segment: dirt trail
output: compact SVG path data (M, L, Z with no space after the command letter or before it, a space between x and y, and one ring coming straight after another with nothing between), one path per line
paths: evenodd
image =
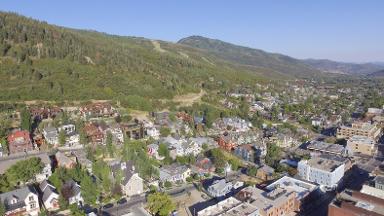
M199 90L201 91L198 93L191 93L183 95L178 95L173 98L173 101L179 103L183 106L190 106L194 103L196 102L200 102L202 97L207 93L203 90Z

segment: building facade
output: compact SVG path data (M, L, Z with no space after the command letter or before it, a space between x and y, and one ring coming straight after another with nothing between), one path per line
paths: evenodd
M345 169L344 163L326 158L315 157L308 160L301 160L298 164L298 173L300 177L305 180L319 184L327 187L334 188L338 186L339 181L343 178Z

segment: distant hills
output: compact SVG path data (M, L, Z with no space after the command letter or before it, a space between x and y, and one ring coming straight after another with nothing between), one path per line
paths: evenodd
M384 70L379 70L381 71L378 71L368 74L368 77L377 78L384 78Z
M380 65L379 63L366 63L362 64L352 63L347 63L339 62L328 60L306 59L307 60L303 60L303 62L315 68L324 72L355 75L367 75L373 73L382 69L384 69L384 65Z
M300 60L281 54L269 53L262 50L256 49L240 46L214 39L207 38L199 36L192 36L190 37L184 38L178 41L178 44L186 45L203 50L212 55L218 58L220 58L235 64L247 66L257 68L264 68L268 69L285 74L297 76L303 76L320 72L319 70L304 63Z

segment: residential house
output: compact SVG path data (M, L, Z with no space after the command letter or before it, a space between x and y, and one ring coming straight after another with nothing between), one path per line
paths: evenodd
M341 179L343 178L345 170L345 165L343 162L331 159L332 158L313 157L309 160L301 160L298 164L298 173L300 177L305 180L319 184L328 188L336 188Z
M157 125L164 126L168 126L170 121L169 118L169 112L152 112L151 115L154 119L155 124Z
M81 167L86 169L88 172L88 173L92 174L92 161L89 160L86 155L86 151L85 153L84 150L75 150L77 151L72 151L71 154L75 156L77 164L80 164Z
M145 135L150 137L154 139L159 139L160 137L160 130L157 128L155 126L152 122L148 121L143 121L143 125L145 130Z
M31 151L33 150L33 145L30 137L30 133L28 131L24 130L18 130L13 132L7 137L8 143L9 154L21 153Z
M239 132L245 132L249 131L252 126L253 125L249 122L243 119L236 117L232 118L225 118L219 119L213 123L213 127L218 129L223 130Z
M127 196L132 196L141 194L144 192L143 185L143 180L139 175L135 169L133 162L134 161L130 161L124 162L115 161L111 164L110 164L113 177L116 178L120 173L122 177L121 185L122 191L122 193Z
M65 130L65 134L68 135L72 134L76 132L76 126L73 124L67 124L60 126L58 129L59 132L63 130L64 132Z
M32 107L29 109L32 119L39 121L44 120L42 119L55 118L59 113L63 112L61 111L63 110L58 107Z
M229 193L230 193L233 187L233 186L232 182L228 182L224 179L220 179L222 180L217 180L212 183L207 189L207 190L210 195L211 196L216 198L223 197Z
M70 158L68 157L63 153L59 151L55 154L55 156L58 168L59 167L61 167L69 169L74 168L76 166L76 162Z
M256 159L256 154L255 150L252 145L248 144L244 145L242 145L235 148L234 153L237 156L246 161L253 163L255 163Z
M118 114L116 110L108 103L93 103L80 107L80 112L83 118L85 119L90 118L109 117L113 117L117 115Z
M38 216L40 209L38 194L36 190L33 186L26 186L15 190L0 194L0 200L5 208L5 216L25 215Z
M225 135L221 135L217 140L217 144L218 142L219 147L227 151L230 151L238 145L236 143L229 134L223 134Z
M273 179L275 177L273 177L275 170L271 167L265 164L263 165L257 170L256 177L264 181L268 181Z
M214 165L210 159L206 157L198 157L193 167L192 166L192 171L200 175L204 175L209 173L213 173L215 170L216 169Z
M42 133L44 137L44 138L48 144L55 145L59 144L59 135L57 129L53 127L47 127L45 128L44 128Z
M187 177L188 177L191 175L191 171L187 166L183 165L182 165L173 164L171 165L164 166L160 168L160 180L161 182L165 182L167 181L172 183L181 182L185 182Z
M93 144L104 144L104 141L105 137L104 133L99 126L94 123L89 123L85 125L84 129L85 133L89 139L89 141Z
M47 180L44 180L44 181L40 183L39 187L41 194L41 200L46 210L47 209L49 211L54 211L59 209L59 194L54 186L50 184Z
M61 191L62 196L63 194L64 199L66 199L70 205L73 204L77 204L78 206L82 206L84 201L82 196L81 195L81 188L79 184L74 181L75 180L69 179L71 180L67 180L63 185Z
M145 132L144 123L138 120L139 119L134 119L133 121L126 123L122 123L121 126L123 132L125 136L129 139L135 139L135 140L144 138L145 134Z

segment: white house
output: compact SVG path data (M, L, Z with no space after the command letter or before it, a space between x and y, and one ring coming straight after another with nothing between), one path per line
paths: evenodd
M44 128L42 133L46 142L52 145L55 145L59 143L58 132L56 128L52 127L46 127L48 128Z
M48 183L48 181L44 180L44 181L40 183L39 187L42 194L41 199L42 202L45 207L48 211L53 211L59 209L59 195L55 187Z
M59 132L63 130L65 131L66 135L69 135L76 132L76 128L74 124L65 124L67 125L63 125L58 128L58 130Z
M171 164L173 165L165 166L161 167L160 170L160 180L161 182L165 182L167 181L172 183L181 182L185 182L187 177L188 177L191 175L191 171L188 167L184 166L179 166L175 164Z
M25 187L4 193L0 194L0 201L1 201L5 208L5 216L20 215L27 215L36 216L39 214L40 210L38 195L37 191L36 190L33 186L25 186Z
M122 176L122 180L121 185L122 193L127 196L130 196L142 194L144 192L143 185L143 180L138 174L135 169L133 162L134 161L130 161L124 162L115 161L111 163L110 168L111 166L112 174L113 178L116 178L119 174L119 172Z
M213 182L213 184L209 186L207 190L209 194L213 197L222 197L226 195L232 191L233 186L232 182L226 182L225 178L220 180L217 180Z
M325 186L331 188L336 188L339 182L344 176L345 165L343 162L325 158L318 157L314 157L309 160L301 160L298 164L298 173L301 178L308 181L316 183L320 185Z
M81 197L81 188L74 180L70 179L71 180L67 180L62 187L62 191L66 191L67 192L63 193L64 198L68 201L69 204L75 204L75 203L79 206L83 205L83 201L84 202L82 195Z

